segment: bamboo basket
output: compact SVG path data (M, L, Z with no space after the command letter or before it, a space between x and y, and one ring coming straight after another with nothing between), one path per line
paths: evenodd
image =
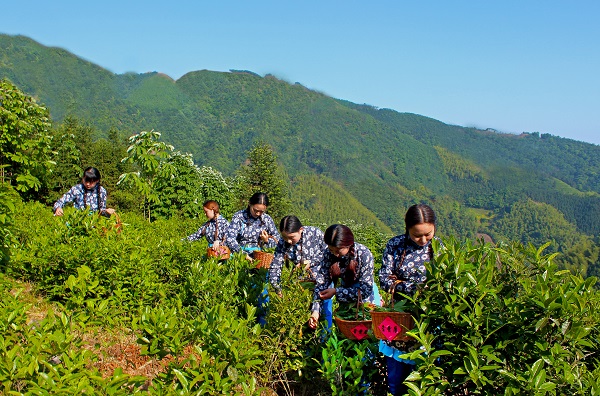
M335 317L335 321L337 326L342 334L347 338L355 341L359 341L368 337L368 333L372 326L372 320L358 320L359 307L362 306L363 312L364 314L364 309L359 289L356 310L355 320L345 320L337 316Z
M269 253L257 250L253 252L253 259L256 264L256 268L263 268L267 269L269 268L272 261L273 261L274 255L273 253Z
M268 269L274 257L274 254L261 251L262 250L257 250L253 252L252 257L256 264L255 268L263 268ZM275 236L269 236L270 239L276 240ZM262 244L262 240L259 245L262 249L263 242Z
M377 339L389 341L409 341L414 339L406 334L406 332L414 328L414 320L411 314L406 312L401 312L391 311L387 312L375 311L371 311L372 322L372 326L374 334ZM390 291L391 297L390 306L394 307L394 293L396 284L395 282Z
M207 257L211 258L215 258L219 260L227 260L230 258L230 254L231 254L230 250L227 246L223 245L218 246L220 247L214 248L216 247L211 247L207 248Z

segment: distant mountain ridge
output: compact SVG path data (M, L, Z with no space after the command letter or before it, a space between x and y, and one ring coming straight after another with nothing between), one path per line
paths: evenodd
M420 201L430 202L440 214L440 229L449 234L474 236L478 231L498 237L493 220L480 220L482 210L500 218L516 202L532 200L551 205L583 234L598 237L600 230L600 146L543 134L509 135L451 125L423 116L351 103L310 90L299 84L290 84L270 75L262 77L249 71L215 72L205 70L189 72L176 81L161 73L117 75L59 48L49 48L23 36L0 35L0 78L6 78L50 108L52 118L59 122L69 114L88 121L104 133L113 127L126 134L153 129L161 131L164 139L180 150L192 153L197 164L212 166L227 174L234 172L243 161L248 148L259 139L271 144L292 181L318 175L334 182L354 197L394 231L402 231L404 211L409 204ZM302 185L294 185L300 202L312 202L303 195Z

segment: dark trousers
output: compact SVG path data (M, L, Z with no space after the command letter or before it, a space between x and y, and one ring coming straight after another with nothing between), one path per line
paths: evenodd
M387 375L389 391L392 395L397 396L406 394L408 390L407 386L403 384L405 380L414 369L414 365L409 364L398 361L390 357L386 357L387 365Z

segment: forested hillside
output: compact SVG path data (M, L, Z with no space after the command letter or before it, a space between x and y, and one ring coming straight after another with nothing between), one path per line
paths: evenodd
M552 241L550 250L565 253L579 268L592 273L596 271L600 230L600 146L530 132L517 136L445 124L427 117L338 100L269 75L263 77L248 71L216 72L192 71L176 81L160 73L117 75L61 49L45 47L26 37L0 35L0 78L5 78L46 106L57 131L76 134L81 150L93 143L104 145L102 158L86 157L107 165L125 154L126 138L141 131L161 131L163 140L183 153L190 152L196 165L213 167L227 177L233 176L244 162L251 147L259 141L268 142L288 178L296 211L316 222L342 221L352 215L356 221L378 226L385 231L401 232L405 209L412 203L424 201L435 207L440 219L440 232L446 236L473 237L478 233L490 234L494 239L540 243ZM126 206L135 201L129 192L110 186L121 204ZM125 165L114 165L109 176L116 180ZM61 189L56 186L47 187L50 196Z

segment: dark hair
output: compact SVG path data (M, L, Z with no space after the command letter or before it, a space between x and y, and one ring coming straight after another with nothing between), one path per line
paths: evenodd
M94 167L89 167L84 170L82 177L85 181L95 182L96 181L100 181L101 177L101 175L98 169Z
M246 211L248 218L247 222L246 220L246 225L249 225L250 223L251 214L250 209L250 205L255 205L259 204L264 205L268 207L269 204L269 200L267 194L262 192L255 192L250 198L248 208L247 206ZM259 219L261 225L265 224L261 215L257 218Z
M436 216L432 208L425 204L413 204L407 211L405 217L405 221L406 235L404 241L403 252L399 263L401 266L406 255L406 250L409 239L409 229L416 225L428 223L431 224L436 225ZM433 257L433 248L430 243L427 253L431 260Z
M249 205L253 205L260 204L267 206L269 206L269 199L266 193L260 192L256 192L250 197L249 201Z
M290 215L283 217L280 222L279 230L288 234L298 232L303 226L299 219L295 216L293 215Z
M425 204L421 204L412 205L407 211L405 217L405 221L406 233L408 233L409 229L414 226L420 224L429 223L435 226L436 222L436 216L432 208Z
M334 224L327 228L324 234L324 240L327 245L339 248L349 247L348 258L348 266L343 274L338 261L335 262L330 268L330 275L334 281L339 278L343 278L345 286L350 286L355 282L356 274L358 267L358 262L355 257L355 244L354 236L349 227L341 224Z
M100 183L101 175L98 169L94 167L89 167L84 170L82 177L83 182L98 182L92 189L97 189L97 193L96 197L98 210L100 211L100 207L101 199L100 200L101 192ZM86 188L85 185L82 183L82 187L85 192Z
M208 200L203 203L203 207L214 211L215 215L220 213L220 210L218 202L214 200Z
M345 225L339 224L335 224L328 227L325 232L324 236L324 240L327 245L332 246L339 248L345 247L349 247L354 245L354 236L350 228Z

